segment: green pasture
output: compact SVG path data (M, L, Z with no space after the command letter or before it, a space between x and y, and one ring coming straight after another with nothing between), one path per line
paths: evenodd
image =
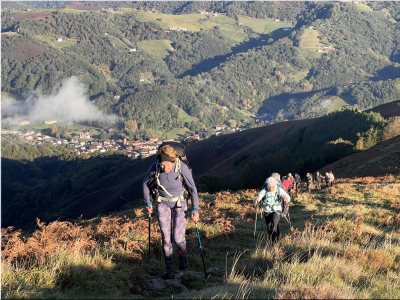
M292 23L284 22L278 21L280 22L275 22L274 20L270 19L258 19L246 16L239 16L239 20L242 24L251 28L256 32L260 34L268 34L278 29L285 28L290 28L292 27Z
M14 32L5 32L0 34L3 36L4 35L5 36L9 36L18 35L18 33Z
M304 34L302 35L300 44L300 48L306 49L312 51L314 51L324 45L324 44L321 43L319 38L318 37L319 34L317 30L310 28L308 28L304 30Z
M143 50L147 52L151 55L163 59L167 56L169 55L169 49L172 48L171 43L173 43L169 40L150 40L148 41L142 41L138 43L138 48L139 46L141 50Z
M123 50L127 50L128 52L128 49L126 49L131 47L128 46L118 38L110 35L107 35L108 39L114 44L114 46Z
M198 20L205 18L205 15L197 14L172 15L168 14L157 13L157 14L149 11L147 12L141 11L137 13L137 19L142 22L153 22L157 24L166 29L170 26L185 27L189 31L200 31L201 28L206 29L211 29L214 25L209 24L209 26L205 26L205 24L203 24Z
M70 46L74 45L78 42L75 40L63 40L62 42L58 42L57 39L57 38L51 36L43 35L35 35L35 39L36 38L41 41L46 42L52 47L56 49L61 49Z
M167 132L166 133L166 138L169 139L179 139L184 136L185 133L189 131L191 131L187 128L175 128Z
M359 3L357 6L358 9L362 11L368 12L372 12L374 10L371 7L365 4L363 4Z
M324 54L324 52L319 52L311 51L307 49L305 49L299 48L300 53L306 58L321 58L322 54Z
M178 116L184 120L185 122L198 121L198 118L194 117L193 117L189 115L181 108L179 110Z
M328 113L330 113L343 107L349 105L345 100L339 97L335 97L335 100L330 107L328 111Z
M298 82L306 78L306 77L309 72L309 70L303 70L305 71L300 71L293 74L292 73L288 75L288 78L292 80L293 81Z

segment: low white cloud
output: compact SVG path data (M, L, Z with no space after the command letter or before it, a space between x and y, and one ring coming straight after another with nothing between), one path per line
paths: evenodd
M95 106L89 99L87 90L77 77L72 77L65 81L57 93L51 96L30 94L25 100L18 100L10 98L5 99L2 104L2 116L6 118L17 118L27 120L32 123L55 119L66 123L81 122L90 120L95 121L105 121L111 123L115 122L118 118L114 115L106 115Z

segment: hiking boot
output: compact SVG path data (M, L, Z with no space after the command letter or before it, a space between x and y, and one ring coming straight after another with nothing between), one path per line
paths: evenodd
M178 257L179 255L178 259L179 261L178 266L180 270L184 270L187 267L188 263L186 252L186 248L184 251L178 251Z
M166 279L172 279L174 275L173 264L171 263L166 263L166 270L164 274L163 272L163 278Z

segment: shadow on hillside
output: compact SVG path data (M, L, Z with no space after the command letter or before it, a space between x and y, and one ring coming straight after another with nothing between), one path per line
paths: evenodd
M182 74L177 77L182 78L189 75L193 77L203 72L207 72L225 62L228 58L241 52L245 52L252 48L257 48L254 50L259 50L266 45L269 38L273 38L274 42L281 38L288 36L290 33L290 31L285 31L284 32L282 28L275 30L269 34L261 34L256 38L250 38L247 42L243 42L234 47L231 48L231 52L227 54L217 56L203 60L199 64L193 65L191 69L186 71Z
M376 70L375 76L370 78L371 81L379 81L391 79L398 79L400 76L400 67L396 67L392 65L389 65L377 71Z

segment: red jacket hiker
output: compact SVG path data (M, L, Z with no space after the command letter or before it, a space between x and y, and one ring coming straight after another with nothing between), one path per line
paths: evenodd
M285 178L285 179L282 183L282 184L284 187L287 192L290 186L293 188L293 186L292 182L290 178Z

